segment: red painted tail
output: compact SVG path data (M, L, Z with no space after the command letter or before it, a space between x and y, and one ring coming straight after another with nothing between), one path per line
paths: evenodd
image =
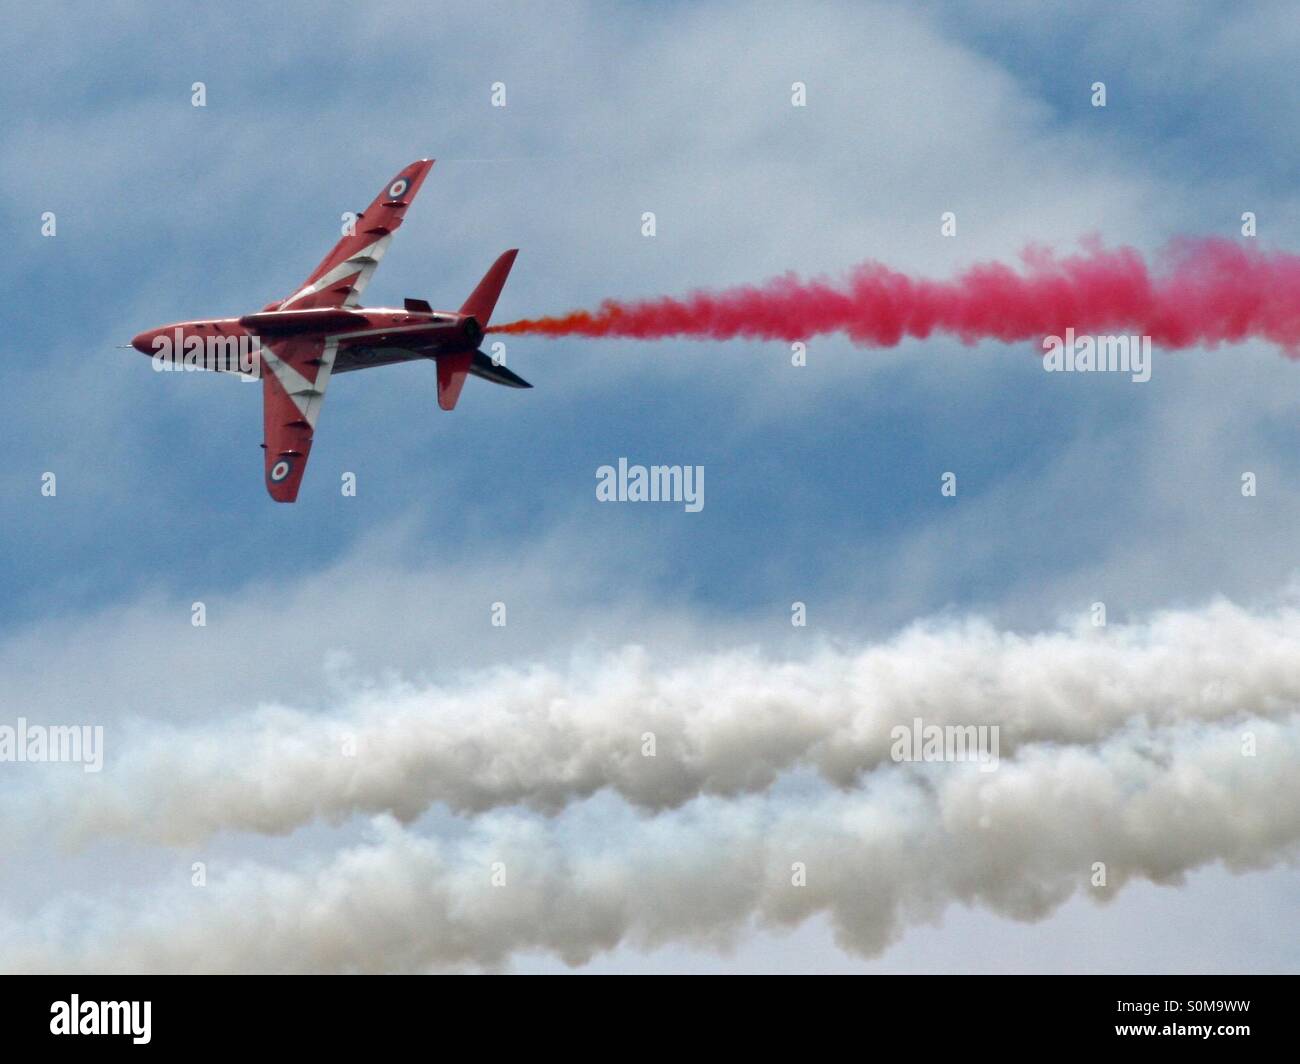
M502 254L490 268L461 308L460 313L471 316L483 327L487 326L503 287L518 253L518 249L511 249Z
M476 320L480 329L488 324L500 294L518 253L518 249L510 249L498 257L460 309L460 313ZM467 376L473 371L476 352L471 350L438 356L437 360L438 378L438 403L443 410L451 410L455 407ZM520 378L520 384L498 379L499 374L484 374L481 370L475 375L484 375L498 383L509 383L514 387L527 386ZM486 355L481 359L491 365Z

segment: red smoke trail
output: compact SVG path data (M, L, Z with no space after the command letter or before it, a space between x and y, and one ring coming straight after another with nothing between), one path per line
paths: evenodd
M840 330L861 345L893 346L905 338L923 339L935 333L951 334L969 343L988 338L1006 342L1036 340L1073 328L1077 333L1134 333L1151 336L1154 343L1170 348L1260 338L1279 345L1295 358L1300 342L1300 256L1259 250L1218 238L1177 241L1158 256L1159 270L1151 271L1140 253L1130 247L1110 251L1091 241L1083 253L1061 258L1039 247L1024 251L1021 272L999 263L980 263L946 282L909 276L872 261L859 265L843 281L803 280L789 273L761 284L634 301L605 300L597 310L512 322L489 329L500 333L652 339L686 337L724 340L738 337L791 341Z

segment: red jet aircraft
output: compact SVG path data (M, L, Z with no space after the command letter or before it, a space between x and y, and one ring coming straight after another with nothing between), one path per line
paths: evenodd
M287 503L296 500L328 381L334 374L419 359L436 361L438 404L445 410L453 410L468 374L517 389L532 386L477 348L517 254L515 249L500 255L458 312L435 312L425 300L407 298L403 310L359 307L360 297L434 162L422 159L402 169L356 219L353 232L344 236L293 295L244 317L182 322L137 334L130 345L153 358L165 353L179 363L183 354L205 353L201 367L260 375L263 388L266 486L273 500ZM207 357L215 350L228 353L235 349L251 354L251 365Z

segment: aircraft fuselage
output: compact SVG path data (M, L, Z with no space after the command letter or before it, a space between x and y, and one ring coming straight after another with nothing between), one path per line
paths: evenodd
M209 319L172 323L141 332L131 342L133 347L146 355L179 361L186 356L197 357L199 367L228 372L233 367L224 359L207 357L236 349L252 352L254 374L260 372L260 341L293 337L327 338L338 341L335 373L375 366L476 350L483 334L481 326L472 316L450 311L425 312L390 308L317 308L302 310L265 310L235 318ZM246 361L240 371L250 372Z

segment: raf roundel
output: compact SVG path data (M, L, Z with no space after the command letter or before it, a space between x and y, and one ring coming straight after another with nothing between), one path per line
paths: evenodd
M404 195L409 185L407 179L403 178L398 178L389 187L388 192L390 199L397 199Z
M274 464L271 469L269 475L270 480L275 483L279 483L285 480L289 475L292 469L292 464L286 459L281 459Z

